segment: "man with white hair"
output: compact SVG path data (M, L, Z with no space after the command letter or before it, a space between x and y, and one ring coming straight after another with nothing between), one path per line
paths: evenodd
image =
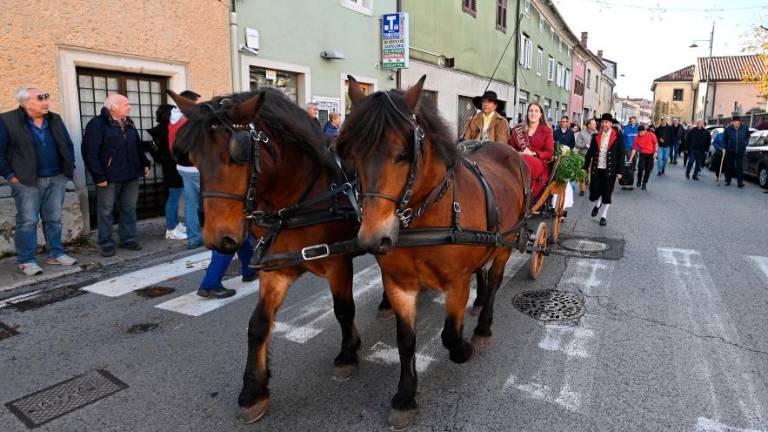
M140 250L141 246L135 241L136 227L136 206L139 189L139 178L148 175L150 163L142 150L139 134L129 115L131 107L127 97L115 93L108 96L99 115L89 121L86 127L82 145L82 153L85 164L96 186L97 202L98 241L102 256L114 256L115 246L112 236L113 212L116 202L120 213L118 233L119 247L130 250Z
M319 112L319 107L317 103L311 102L306 104L306 111L309 116L313 119L317 125L322 131L323 127L318 118Z
M14 240L19 271L29 276L43 273L34 256L37 246L37 224L42 217L43 230L47 246L47 264L72 266L78 261L66 254L62 242L62 228L61 217L67 181L72 178L74 167L74 155L73 144L60 116L49 110L49 94L34 87L22 87L16 94L19 108L0 114L0 176L4 177L10 185L17 210Z

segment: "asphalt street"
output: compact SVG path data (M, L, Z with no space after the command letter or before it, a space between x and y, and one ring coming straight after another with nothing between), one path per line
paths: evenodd
M441 297L437 292L422 292L418 312L417 355L419 413L412 431L768 431L768 196L751 181L746 188L715 186L712 174L706 170L699 182L685 180L682 168L672 166L665 177L652 177L647 191L616 191L605 228L588 215L592 205L579 196L564 225L564 235L610 240L611 245L623 245L623 255L600 258L561 250L547 257L541 277L535 281L528 277L529 255L514 253L496 304L492 345L462 365L451 363L439 337L443 321ZM242 425L235 418L246 349L246 325L257 299L258 283L242 284L236 279L226 282L241 292L227 303L195 300L194 293L201 278L207 253L174 263L148 262L108 281L67 290L69 298L32 308L0 301L0 321L19 333L0 341L0 401L3 405L88 371L106 370L128 387L37 427L41 431L389 431L386 418L399 374L394 322L377 320L374 313L381 294L380 274L372 256L357 258L355 282L358 327L362 341L360 371L347 382L332 381L333 361L341 340L325 281L308 275L294 284L281 310L270 349L272 410L258 424ZM543 322L524 315L511 302L520 292L553 288L580 295L585 301L585 314L576 320ZM0 432L29 430L7 406L0 407ZM157 298L140 297L135 290L158 286L174 290ZM56 400L37 404L41 411L62 403L62 395ZM469 337L476 321L467 313L465 336Z

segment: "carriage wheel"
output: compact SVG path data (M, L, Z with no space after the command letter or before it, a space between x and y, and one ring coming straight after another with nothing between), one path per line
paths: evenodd
M543 266L545 256L542 250L547 247L547 227L545 222L540 222L536 232L533 244L533 250L531 260L530 275L532 279L536 280L540 274Z

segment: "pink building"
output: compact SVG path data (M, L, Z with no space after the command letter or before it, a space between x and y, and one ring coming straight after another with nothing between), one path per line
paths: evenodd
M580 125L584 122L583 115L583 104L585 84L585 69L586 59L589 54L585 49L586 43L587 33L583 32L581 35L581 44L575 46L573 51L572 60L572 75L571 92L569 102L571 121Z

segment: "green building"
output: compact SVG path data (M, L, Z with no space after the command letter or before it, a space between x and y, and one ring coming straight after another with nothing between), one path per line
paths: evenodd
M395 13L397 5L396 0L283 0L279 1L257 0L235 0L236 42L233 39L233 86L236 91L252 90L264 86L277 87L302 107L312 101L319 105L321 123L331 111L348 112L350 105L346 97L347 75L353 75L367 92L396 87L395 74L381 68L381 16L386 13Z

